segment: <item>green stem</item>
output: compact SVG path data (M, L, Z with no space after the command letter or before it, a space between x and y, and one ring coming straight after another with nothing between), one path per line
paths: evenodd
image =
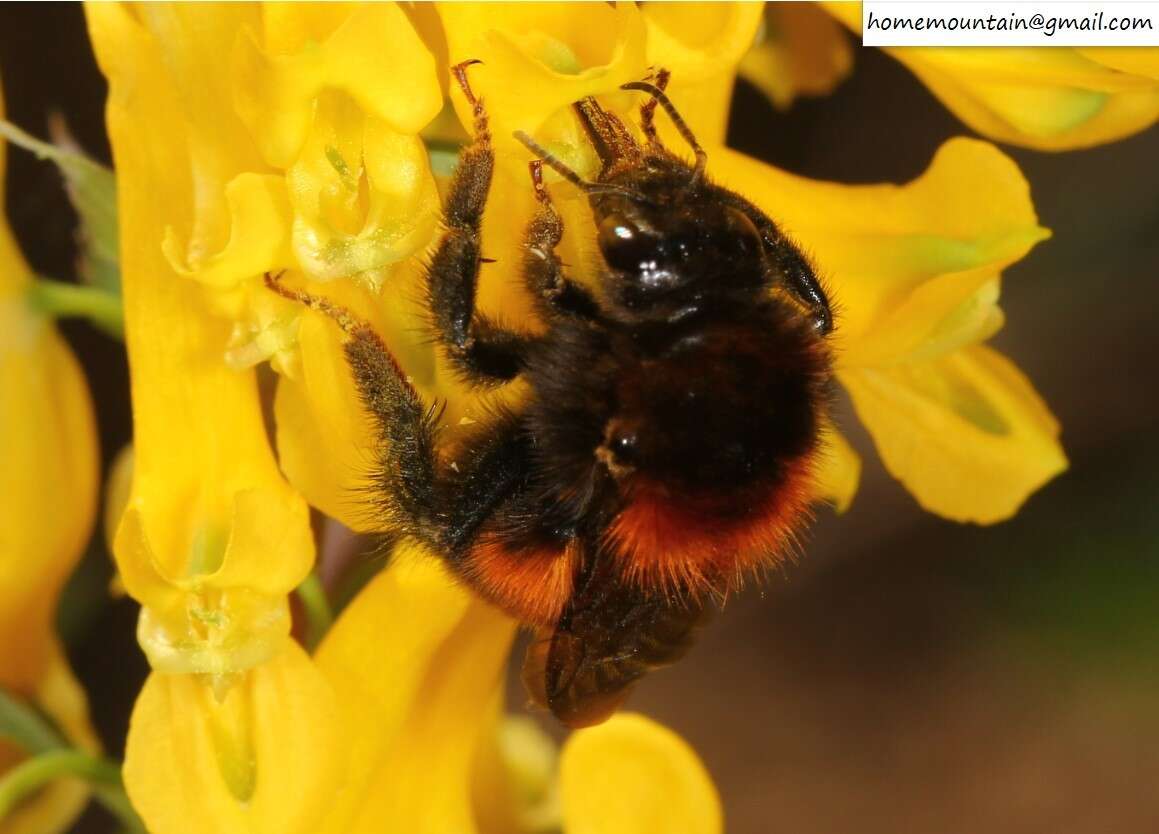
M316 647L333 623L333 612L324 588L318 574L311 572L296 590L308 622L308 648L312 649Z
M7 772L0 781L0 821L23 798L46 782L61 776L76 776L89 779L96 800L121 821L123 829L130 834L144 834L145 829L124 792L117 764L67 747L67 743L53 727L34 709L0 688L0 739L5 739L20 748L31 757Z
M0 688L0 739L6 739L27 753L34 755L66 746L66 743L51 725L37 711Z
M118 766L110 761L80 751L63 749L49 751L22 762L8 771L0 781L0 821L4 818L23 800L50 782L63 778L80 778L92 785L96 798L131 832L145 832L144 826L133 810L124 791Z
M124 327L122 303L119 296L94 287L44 279L39 279L32 284L29 291L32 302L39 310L55 317L83 317L109 335L119 339L124 339Z
M125 834L147 834L147 829L130 802L122 784L119 780L117 785L93 785L93 792L96 800L102 806L121 823L122 829Z

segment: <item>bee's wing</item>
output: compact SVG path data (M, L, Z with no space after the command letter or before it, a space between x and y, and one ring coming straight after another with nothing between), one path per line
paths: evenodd
M706 614L703 606L694 602L669 600L624 584L609 566L597 564L595 568L583 573L551 636L545 634L528 649L523 670L523 680L533 699L546 707L563 723L574 728L595 725L607 719L626 697L633 683L649 671L676 662L690 647L696 628Z

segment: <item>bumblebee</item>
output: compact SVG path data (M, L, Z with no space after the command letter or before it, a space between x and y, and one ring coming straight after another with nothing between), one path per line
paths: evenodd
M680 658L712 604L752 573L784 557L807 513L832 367L826 341L834 325L827 296L805 257L766 215L741 196L708 180L706 154L664 92L668 73L624 86L648 96L640 109L642 142L592 97L573 108L602 165L597 178L588 182L522 133L515 136L538 157L528 164L538 207L525 236L521 276L547 329L541 336L511 331L474 308L481 257L480 227L495 163L485 106L467 83L467 61L452 70L474 114L474 141L463 150L445 202L445 228L426 271L426 301L434 336L457 371L483 386L524 379L528 393L516 407L497 409L451 450L441 448L436 411L422 401L377 333L343 309L266 277L271 289L330 315L345 331L345 352L363 404L375 420L382 445L371 478L383 525L429 545L467 586L538 632L524 663L524 681L532 697L572 728L602 722L617 708L640 676ZM572 280L555 252L564 229L542 180L545 164L583 192L590 203L603 267L592 287ZM696 156L691 165L662 145L653 122L657 105L664 109Z

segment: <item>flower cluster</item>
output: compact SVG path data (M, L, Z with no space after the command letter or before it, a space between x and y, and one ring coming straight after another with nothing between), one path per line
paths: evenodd
M633 714L572 735L559 754L524 725L503 718L501 681L516 624L453 584L433 556L408 546L353 599L312 654L292 636L291 595L309 579L317 556L310 508L361 532L377 526L358 500L373 443L333 322L266 290L263 275L282 272L373 323L422 394L446 400L449 431L483 407L440 362L415 320L424 256L437 236L446 149L466 139L471 109L448 78L449 65L478 58L470 79L491 117L498 162L482 235L489 260L479 287L479 308L508 319L529 319L531 307L508 274L535 206L518 129L584 175L596 162L568 106L590 95L632 123L639 96L619 88L661 66L672 73L669 93L708 152L708 175L755 201L808 251L838 302L837 374L887 467L928 510L952 519L989 523L1005 518L1066 465L1054 418L1014 363L984 344L1001 326L1000 273L1046 238L1017 165L989 142L962 138L945 143L922 176L904 185L849 186L804 180L727 149L723 138L738 70L781 104L832 88L852 64L842 23L855 26L855 9L746 4L95 4L86 7L90 36L110 88L107 115L116 172L125 339L131 367L134 428L131 482L117 522L113 551L123 588L141 605L138 637L153 670L136 703L123 768L128 797L152 833L566 830L570 832L721 831L719 799L694 753L667 729ZM96 470L91 412L80 371L49 323L21 304L28 275L6 230L0 229L0 374L8 392L3 409L5 539L0 553L0 686L41 707L79 748L95 749L80 693L60 660L50 621L58 589L82 547L94 514ZM1159 114L1157 56L1086 50L896 50L897 56L974 129L1002 141L1056 150L1110 140L1152 124ZM548 185L567 228L560 254L581 280L594 274L586 201L551 174ZM859 457L833 426L817 498L846 508L857 490ZM62 830L82 796L72 795L32 831ZM67 509L54 524L29 523L49 504ZM22 754L0 746L0 771Z
M4 219L0 215L0 385L5 393L0 408L0 535L0 713L9 713L8 698L20 698L50 718L70 745L93 752L99 746L89 722L84 695L66 663L54 628L56 601L65 580L78 561L92 529L97 502L98 462L95 422L89 392L80 366L51 321L33 304L28 291L34 280ZM38 799L11 810L10 817L0 800L0 831L13 833L62 830L82 807L87 795L81 784L64 782L51 786ZM25 744L11 732L0 732L0 774L23 758ZM5 179L5 146L0 142L0 193Z

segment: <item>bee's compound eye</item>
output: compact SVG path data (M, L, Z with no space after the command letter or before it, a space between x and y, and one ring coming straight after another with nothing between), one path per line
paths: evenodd
M610 215L601 221L598 231L598 243L605 260L612 269L624 271L637 271L648 268L657 259L658 243L654 235L623 216Z

